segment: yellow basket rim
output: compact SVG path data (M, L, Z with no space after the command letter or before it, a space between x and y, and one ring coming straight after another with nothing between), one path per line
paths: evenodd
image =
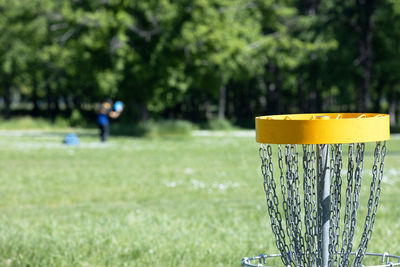
M260 143L279 144L326 144L349 143L360 143L390 140L390 118L388 114L374 113L306 113L304 114L293 114L271 115L256 117L256 141Z

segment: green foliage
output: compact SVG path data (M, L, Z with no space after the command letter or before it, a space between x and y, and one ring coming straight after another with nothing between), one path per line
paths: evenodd
M71 114L69 120L69 125L73 127L84 126L86 125L86 122L80 111L78 109L74 109Z
M204 129L217 130L230 130L234 129L234 127L230 121L226 119L222 119L217 118L213 119L212 119L206 122L203 126Z
M182 136L186 136L190 135L193 128L193 124L188 121L180 120L163 120L153 125L155 126L153 130L149 133L152 137L153 135L165 137Z
M129 136L142 137L147 136L145 135L151 131L151 129L150 124L146 122L139 122L134 124L134 123L123 121L118 121L120 122L115 122L111 123L110 128L111 135L120 136Z
M376 3L352 0L344 2L334 0L312 1L216 0L83 1L17 0L10 1L0 0L0 93L5 99L5 109L9 109L13 99L23 102L31 102L34 117L45 101L48 111L58 112L57 103L63 101L68 111L109 98L118 98L124 100L129 117L147 119L149 113L157 119L171 117L200 121L225 114L233 121L247 121L257 113L308 112L339 110L353 111L363 86L377 109L390 108L377 104L383 99L399 98L399 53L399 4L395 1L387 0ZM227 88L228 94L223 94L223 88Z
M35 119L31 117L28 116L24 117L15 118L12 120L2 120L0 123L0 128L3 129L43 129L50 128L50 124L47 120L41 119Z
M168 120L156 121L150 120L148 121L142 121L135 124L124 122L111 123L111 132L113 135L132 136L147 137L151 138L168 137L179 137L190 136L192 131L196 127L188 121L180 120Z
M54 122L51 123L51 126L55 128L67 128L72 125L70 125L70 121L67 119L61 116L57 116L54 121Z
M152 138L163 137L179 137L190 136L194 126L190 122L181 120L163 120L158 122L152 121L142 122L139 126L145 129L144 136Z
M16 117L11 120L0 120L0 129L7 130L61 130L70 128L69 122L65 118L59 117L56 118L55 122L51 122L50 120L39 118L34 118L30 116L24 116L20 117Z

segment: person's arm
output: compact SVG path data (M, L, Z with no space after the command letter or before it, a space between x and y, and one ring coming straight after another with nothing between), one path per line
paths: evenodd
M119 117L121 113L122 112L112 111L109 113L109 117L113 119L115 119Z

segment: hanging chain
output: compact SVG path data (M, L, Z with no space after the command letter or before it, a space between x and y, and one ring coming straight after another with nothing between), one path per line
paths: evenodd
M334 218L336 218L335 213L334 204L336 199L335 198L334 189L335 191L334 184L334 173L332 170L334 169L335 161L335 150L334 145L330 145L330 163L329 167L331 171L330 174L330 183L331 181L330 188L331 196L330 201L331 199L330 206L330 217L329 234L329 238L330 242L328 247L329 253L329 267L333 266L334 244L331 241L334 240L335 233L334 232L336 228L335 229L336 222Z
M354 189L353 194L354 192L352 215L349 236L349 240L350 242L348 243L346 255L347 255L344 266L348 266L349 264L349 258L353 245L354 233L356 225L357 217L357 213L359 206L359 201L362 179L363 162L364 156L365 144L363 143L358 143L357 146L356 163L357 165L354 176Z
M384 160L387 152L386 145L385 141L381 149L381 142L377 142L375 149L374 156L374 160L372 172L372 179L370 189L370 196L368 202L368 210L364 225L364 229L361 240L354 259L353 266L359 266L364 257L368 244L369 240L371 239L372 233L373 228L376 216L377 208L379 203L381 190L381 183L383 178ZM379 165L379 171L378 168L378 163Z
M291 246L292 250L294 253L294 261L297 266L300 262L304 262L305 258L304 254L305 252L304 239L302 235L301 207L300 194L299 190L300 188L300 184L298 172L298 156L297 149L296 145L285 145L285 153L286 175L285 175L287 186L287 198L289 218L289 224L287 228Z
M331 199L330 222L330 227L329 231L330 235L329 254L329 266L337 266L338 262L339 250L340 222L341 198L341 188L342 184L341 175L342 165L343 167L342 158L342 144L331 145L331 152L330 169L332 170L330 174L331 181L331 185L330 189L331 193Z
M295 203L296 217L295 221L296 237L297 244L296 245L297 249L298 257L303 263L306 262L305 253L306 248L305 247L305 243L302 231L303 223L302 225L301 208L300 187L299 168L298 157L297 146L295 145L293 146L292 147L292 152L293 162L294 164L292 169L294 170L295 186L296 186L295 191L296 192L295 197Z
M304 238L306 245L305 256L305 260L306 266L315 266L316 262L316 255L315 251L316 241L316 219L317 213L316 200L315 177L315 153L313 145L303 145L303 166L304 174L303 172L304 204L304 212L305 234Z
M323 212L322 203L321 201L317 201L317 210L318 208L317 217L317 243L318 241L317 252L318 255L317 260L317 266L322 266L322 234L323 220L322 222L323 216L322 217ZM317 161L317 176L318 184L321 184L319 180L323 177L321 172L323 169L323 165L322 155L321 153L317 153L318 160ZM322 196L322 192L323 188L319 186L317 186L317 194L319 197ZM317 146L317 152L320 148L321 151L323 145L316 145L320 147L318 148Z
M363 161L364 156L365 144L363 143L358 143L357 148L355 160L356 162L356 166L353 177L354 163L353 155L354 149L354 144L349 144L348 169L347 177L346 202L344 224L344 230L342 236L342 246L341 253L340 266L349 266L349 260L353 244L354 232L356 224L357 218L357 213L359 205L359 199L362 179Z
M346 197L346 202L344 218L344 229L342 235L342 245L340 261L342 265L343 264L345 260L345 253L346 247L349 241L348 238L349 238L351 210L352 199L353 193L353 180L354 160L353 156L354 150L354 144L350 144L348 148L348 161L347 182L347 186L345 195Z
M289 215L289 212L288 205L289 207L287 194L289 194L290 190L288 189L291 185L287 183L285 177L284 164L281 146L279 144L278 146L278 163L280 171L280 179L282 198L282 205L285 217L286 228L286 232L288 236L290 242L287 246L291 249L290 250L289 254L287 255L289 263L288 264L292 265L294 259L293 254L294 250L293 241L293 234L291 230L290 225L291 225L290 220L292 220ZM286 147L285 149L285 161L287 157L286 154Z
M261 165L261 169L264 179L264 189L266 194L268 211L271 222L271 227L273 232L275 236L275 243L281 254L282 263L286 266L290 265L290 255L289 248L285 241L285 233L282 226L282 217L279 211L279 202L278 197L276 191L276 182L274 178L274 170L272 160L272 149L270 145L262 144L259 150L260 157L262 162ZM280 155L280 161L282 160Z
M342 180L341 173L343 165L342 157L343 149L343 145L342 144L338 145L337 146L337 147L335 155L335 170L334 168L335 176L335 184L334 182L336 200L334 206L332 207L336 207L336 222L335 241L334 252L335 256L334 258L335 264L336 266L338 262L339 250L340 226L341 204L341 194Z

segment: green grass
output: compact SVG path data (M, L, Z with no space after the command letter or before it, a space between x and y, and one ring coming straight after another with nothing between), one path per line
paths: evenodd
M68 129L70 128L68 120L60 117L57 117L53 124L50 120L39 118L34 118L30 116L22 116L18 117L8 120L0 119L0 130L14 130L18 129L21 130L25 129L46 130L53 130L57 129L62 130Z
M0 130L8 130L12 131L19 130L26 130L30 132L35 131L48 131L62 133L68 131L72 131L79 132L84 134L96 132L98 127L95 121L87 121L80 115L79 111L74 110L70 118L68 119L60 117L57 117L53 123L50 119L36 118L29 116L21 116L8 120L0 119ZM153 138L156 137L180 137L189 136L193 130L198 129L198 126L188 121L172 119L155 121L151 120L136 123L120 120L114 121L110 124L111 130L115 135L122 136L147 137Z
M58 133L20 132L0 131L0 266L239 266L242 257L276 252L265 205L265 199L259 167L258 146L251 136L236 136L234 132L225 133L226 136L200 136L160 139L112 137L107 144L100 144L94 132L80 131L81 146L77 147L68 147L61 144L63 135ZM388 176L384 186L373 238L367 251L400 254L400 165L400 139L396 138L389 143L385 170ZM364 211L367 198L365 194L360 209ZM372 153L367 153L367 160L371 160Z

